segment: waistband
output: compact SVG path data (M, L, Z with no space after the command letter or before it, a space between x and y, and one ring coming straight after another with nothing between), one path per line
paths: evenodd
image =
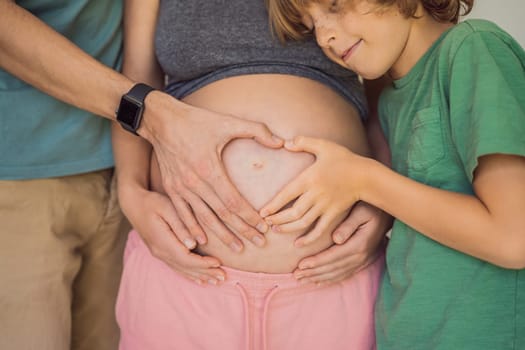
M302 284L294 277L292 273L278 274L244 271L222 266L221 268L224 269L227 275L226 279L222 284L221 289L226 293L231 293L238 294L238 289L240 285L251 297L263 297L273 290L286 291L287 293L299 294L311 291L318 288L323 288L312 284Z

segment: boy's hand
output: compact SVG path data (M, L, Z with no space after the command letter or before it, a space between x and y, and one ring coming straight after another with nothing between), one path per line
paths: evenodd
M296 246L304 246L314 241L322 235L333 221L346 210L354 205L360 198L360 191L363 185L362 183L366 177L366 167L370 159L356 155L341 145L325 140L306 137L296 137L295 142L287 141L284 146L289 150L298 152L305 151L316 155L316 161L283 189L268 203L260 210L261 214L276 232L288 232L306 229L316 221L315 227L308 233L296 240ZM295 199L293 206L276 213L287 204Z
M357 202L347 218L337 227L332 236L337 244L316 255L304 258L299 263L298 267L294 272L294 276L303 283L329 284L338 282L350 277L373 262L383 251L383 245L385 234L392 224L391 216L377 208L363 202Z

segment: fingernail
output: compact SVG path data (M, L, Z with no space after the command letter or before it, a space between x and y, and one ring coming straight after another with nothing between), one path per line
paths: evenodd
M266 233L267 232L269 228L267 223L265 221L261 221L263 222L258 223L256 227L257 230L262 233Z
M213 279L209 279L208 282L209 284L213 285L217 285L218 281L217 283L217 280Z
M272 231L277 232L281 232L281 229L279 225L273 225L272 227Z
M200 245L206 244L206 238L203 236L197 236L196 239L197 240L199 244L202 244Z
M289 148L293 148L294 144L293 140L286 140L285 143L285 147Z
M272 135L272 139L277 143L281 143L282 141L282 139L274 135Z
M242 245L240 243L236 242L232 242L230 245L230 248L236 252L241 252L242 250Z
M220 281L225 281L225 280L224 276L220 275L216 275L218 276L214 276Z
M268 210L264 209L260 211L260 213L261 217L265 217L269 215L269 214Z
M343 241L343 235L338 233L334 235L334 242L338 244L341 244Z
M254 236L252 239L253 243L257 246L259 247L263 247L265 244L265 239L260 236Z
M196 244L195 240L189 238L185 238L187 239L184 239L183 243L189 250L190 248L190 250L194 248Z
M308 269L314 267L309 264L305 263L304 264L300 264L299 267L299 269L303 270Z

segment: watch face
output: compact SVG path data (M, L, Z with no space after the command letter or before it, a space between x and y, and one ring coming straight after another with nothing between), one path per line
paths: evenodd
M135 128L138 121L138 114L141 107L136 104L136 102L132 102L125 98L122 98L121 101L118 112L118 120L123 123Z

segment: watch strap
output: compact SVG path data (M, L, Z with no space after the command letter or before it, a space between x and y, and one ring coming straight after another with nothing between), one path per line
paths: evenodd
M126 95L131 98L144 105L144 101L146 97L151 91L155 90L154 88L146 84L142 83L137 83L130 89Z

